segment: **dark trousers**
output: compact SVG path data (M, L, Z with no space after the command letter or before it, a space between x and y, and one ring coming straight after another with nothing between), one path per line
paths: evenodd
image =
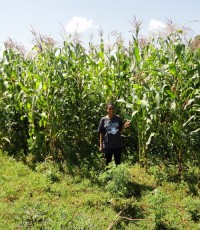
M118 165L121 163L122 148L116 148L112 149L104 149L103 151L105 155L106 163L107 166L112 160L112 156L114 155L115 164Z

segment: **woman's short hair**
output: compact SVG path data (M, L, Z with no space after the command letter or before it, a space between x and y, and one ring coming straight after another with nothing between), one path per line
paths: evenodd
M106 105L106 110L109 106L113 106L111 107L115 108L115 106L113 102L107 102Z

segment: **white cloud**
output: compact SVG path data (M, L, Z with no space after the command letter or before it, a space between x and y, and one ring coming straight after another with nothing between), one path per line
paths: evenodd
M93 27L93 22L94 21L90 20L85 19L87 18L79 17L76 16L72 18L68 23L65 28L66 32L71 33L76 33L74 32L81 33Z
M151 21L150 21L148 29L149 31L162 29L165 28L166 25L160 21L154 20L156 19L151 19Z

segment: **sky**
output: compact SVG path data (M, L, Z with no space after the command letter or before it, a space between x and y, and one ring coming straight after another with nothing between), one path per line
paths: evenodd
M109 39L115 31L120 34L126 40L131 39L133 27L132 24L134 17L142 23L141 35L147 36L150 33L161 28L164 29L168 20L176 24L181 28L189 26L191 35L195 36L200 34L200 0L0 0L0 50L2 50L4 42L9 38L16 42L21 44L28 49L33 46L33 36L31 30L39 34L51 37L59 43L62 43L64 35L74 34L75 32L79 33L83 42L88 43L91 39L91 34L97 36L99 31L103 31L105 38Z

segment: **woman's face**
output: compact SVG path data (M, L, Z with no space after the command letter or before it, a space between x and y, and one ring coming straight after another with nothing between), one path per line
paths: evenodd
M107 110L106 110L109 117L112 117L113 116L115 111L113 106L112 105L108 105L107 108Z

